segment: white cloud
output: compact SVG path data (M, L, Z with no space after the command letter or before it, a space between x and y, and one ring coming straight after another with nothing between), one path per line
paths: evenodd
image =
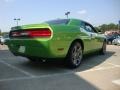
M77 12L77 13L82 15L87 13L87 10L81 10Z
M5 1L7 3L15 1L13 0L2 0Z

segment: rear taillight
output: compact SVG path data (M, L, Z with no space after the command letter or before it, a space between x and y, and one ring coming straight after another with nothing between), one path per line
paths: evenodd
M50 37L51 35L51 30L50 30L47 28L43 29L34 29L33 31L33 29L21 31L15 31L11 32L11 37Z
M51 35L51 31L48 29L44 30L40 30L36 31L37 30L33 31L27 31L27 33L28 33L30 37L50 37Z
M13 32L12 31L11 36L15 37L20 36L19 32Z

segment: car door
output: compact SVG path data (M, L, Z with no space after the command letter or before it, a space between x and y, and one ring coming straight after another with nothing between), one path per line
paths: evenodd
M84 27L86 31L86 32L88 35L90 39L90 50L93 50L98 49L99 45L99 36L97 32L96 31L93 26L87 23L83 24L86 25Z
M89 29L86 29L86 25L85 22L80 22L80 30L82 34L83 35L80 35L82 40L84 41L84 53L87 53L93 49L93 43L94 41L93 40L95 39L91 38L91 33L93 33L87 30Z

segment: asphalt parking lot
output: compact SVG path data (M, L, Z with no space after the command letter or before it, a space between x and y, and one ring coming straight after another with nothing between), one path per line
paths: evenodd
M99 90L97 89L106 90L120 90L120 46L116 46L112 45L107 46L107 54L105 55L101 55L95 54L97 55L91 55L84 58L80 67L74 70L66 68L64 64L61 62L49 62L43 63L39 62L33 63L29 62L26 58L13 56L7 48L7 46L4 46L0 45L0 90Z

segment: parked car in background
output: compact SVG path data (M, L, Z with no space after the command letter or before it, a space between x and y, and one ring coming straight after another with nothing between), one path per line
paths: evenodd
M117 38L112 41L112 43L115 45L120 45L120 37Z
M14 27L11 29L10 34L9 33L10 39L5 43L8 45L9 49L14 55L18 56L22 56L27 58L31 61L39 60L43 59L50 60L53 58L64 58L64 59L69 67L74 68L78 67L80 64L83 57L83 54L87 54L93 52L98 51L102 54L105 54L106 50L106 40L105 36L100 34L96 31L92 25L84 21L76 19L60 19L56 20L53 20L49 21L39 24L33 24L20 26Z
M107 43L108 44L112 44L113 40L119 37L120 35L118 34L113 34L111 35L106 35Z
M1 37L0 35L0 45L1 43L2 35Z
M1 45L5 44L6 40L10 39L9 38L9 34L4 34L1 38Z

